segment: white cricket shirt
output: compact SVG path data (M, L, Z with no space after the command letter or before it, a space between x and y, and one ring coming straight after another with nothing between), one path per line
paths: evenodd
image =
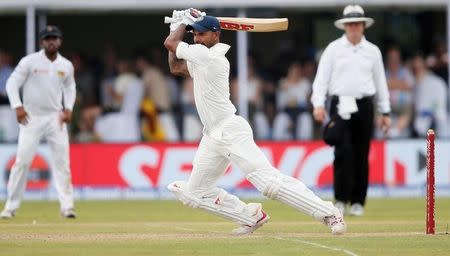
M47 114L63 110L63 100L65 109L72 110L75 101L76 93L74 74L74 69L71 62L59 54L53 62L48 59L43 50L23 57L9 78L6 87L11 107L14 109L23 105L26 112L32 115L38 115ZM23 86L23 104L19 95L19 89Z
M383 113L390 113L390 108L389 93L385 75L381 52L377 46L369 42L363 37L359 44L353 45L344 34L342 37L330 43L322 54L313 86L313 92L311 100L314 107L324 106L326 95L351 96L359 99L366 96L371 96L377 93L378 105L378 110Z
M236 109L230 99L229 78L230 66L225 54L229 50L230 46L222 43L218 43L210 48L200 44L188 44L184 42L180 42L177 47L176 52L177 58L186 60L189 73L193 79L194 89L194 96L195 102L201 121L204 126L204 133L207 133L215 127L222 121L236 113Z

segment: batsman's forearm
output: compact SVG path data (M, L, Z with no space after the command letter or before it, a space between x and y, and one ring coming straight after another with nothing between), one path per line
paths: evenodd
M184 76L188 76L188 73L185 60L179 59L177 58L176 53L177 48L179 44L182 40L186 32L185 27L185 25L180 25L176 30L171 32L164 42L164 46L168 49L168 61L170 69L170 72L175 75Z
M181 60L176 58L176 54L170 51L169 50L168 56L168 60L169 66L171 70L176 66L178 62L183 61Z
M178 45L182 40L183 39L186 32L185 27L187 27L183 24L182 24L174 31L170 32L170 33L167 37L164 43L164 46L171 52L175 53Z
M189 76L186 65L185 60L179 59L177 58L175 53L169 51L168 57L168 61L170 70L171 73L175 75L180 76L186 77Z

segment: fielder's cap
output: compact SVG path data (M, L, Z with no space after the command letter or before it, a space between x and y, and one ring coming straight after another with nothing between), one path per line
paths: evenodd
M344 8L343 13L343 17L340 19L335 21L335 26L340 29L344 30L345 28L345 24L347 23L364 22L365 24L365 28L367 28L373 25L374 21L372 18L366 17L364 16L364 12L363 8L359 5L349 5Z
M53 25L48 25L47 27L40 31L39 36L40 40L44 39L47 37L55 37L62 38L62 34L61 30L57 27Z
M215 17L211 16L204 16L202 19L196 22L191 25L186 26L186 30L189 31L190 31L194 30L199 32L214 31L212 32L220 31L220 24L219 20Z

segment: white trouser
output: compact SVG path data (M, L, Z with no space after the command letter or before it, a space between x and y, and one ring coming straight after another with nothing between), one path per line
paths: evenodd
M228 217L238 223L246 223L238 217L245 215L246 204L234 196L221 196L220 193L224 191L216 187L217 181L223 174L231 161L239 166L245 173L250 182L267 197L278 200L291 206L302 212L311 216L318 220L322 220L326 216L332 215L338 210L329 202L325 202L313 194L303 183L296 179L282 174L271 165L259 147L255 144L250 126L246 120L239 116L232 116L224 121L221 125L202 138L193 163L193 170L186 185L177 185L182 188L178 191L178 198L188 205L201 206L206 210L213 207L205 201L215 202L222 197L229 198L227 205L218 210L219 215ZM247 215L247 226L258 219L251 219L252 215ZM222 212L225 207L229 208L227 212ZM185 192L180 194L181 190Z
M12 210L19 208L22 197L26 187L26 174L34 157L41 138L46 138L51 150L51 165L52 175L55 182L57 193L58 191L61 210L69 209L74 207L73 190L69 165L69 142L67 128L66 124L61 125L59 119L60 113L53 113L45 115L31 115L28 124L24 125L20 124L20 128L16 160L11 170L7 187L8 195L5 209Z
M215 187L215 183L224 173L231 161L236 164L247 174L257 170L274 170L268 161L264 154L254 142L251 128L247 121L241 117L234 115L223 122L220 126L216 128L207 135L203 136L194 159L192 172L188 182L188 189L193 192L207 191Z

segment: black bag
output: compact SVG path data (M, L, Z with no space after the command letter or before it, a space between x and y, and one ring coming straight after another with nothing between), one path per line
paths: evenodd
M346 121L336 114L334 114L323 128L322 134L324 142L327 144L331 146L335 146L341 144L342 142L344 137Z

